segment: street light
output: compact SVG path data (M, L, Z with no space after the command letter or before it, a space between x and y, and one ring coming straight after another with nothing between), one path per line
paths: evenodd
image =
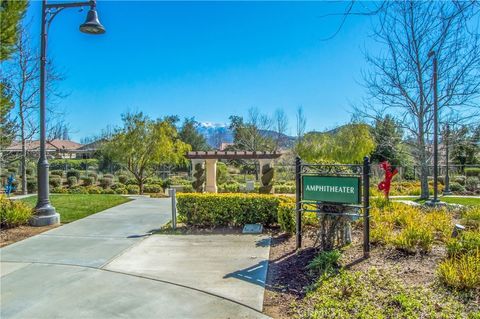
M46 72L46 56L47 30L55 16L61 11L66 8L90 6L85 23L80 26L80 31L89 34L101 34L105 33L105 29L99 22L96 10L96 0L82 2L64 3L51 3L47 4L46 0L42 0L41 35L40 78L40 155L37 168L38 196L34 215L30 221L31 226L42 226L56 224L60 223L60 216L51 205L49 199L49 179L48 172L49 166L46 155L46 98L45 94Z
M434 181L433 185L434 191L434 198L426 204L433 206L441 204L438 198L438 82L438 64L436 52L433 50L428 53L428 57L431 58L433 57L433 88L434 98L433 102L434 108L433 112L434 112L434 137L433 164L433 175Z
M450 128L448 123L446 123L445 132L445 139L444 143L445 147L446 165L445 180L445 185L443 193L443 195L451 195L452 193L450 189L449 170L449 146L450 132Z

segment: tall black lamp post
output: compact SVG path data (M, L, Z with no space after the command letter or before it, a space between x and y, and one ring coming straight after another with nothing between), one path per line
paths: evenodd
M60 216L51 205L49 199L49 179L48 172L49 166L46 154L46 97L45 93L46 73L46 57L47 31L54 17L61 11L66 8L90 6L86 20L80 27L80 31L89 34L101 34L105 33L105 29L99 22L96 10L96 0L82 2L64 3L48 3L43 0L42 5L41 30L40 79L40 155L37 168L38 196L34 217L29 221L32 226L42 226L60 223Z
M449 180L449 146L450 132L450 128L448 123L446 123L445 130L445 140L444 138L445 152L446 169L445 176L445 185L443 193L443 195L451 195L452 193L450 189Z
M438 193L438 82L438 64L436 52L432 50L429 52L428 57L431 58L433 57L433 95L434 93L433 104L434 108L433 112L433 116L434 124L433 122L434 130L433 153L433 179L434 177L433 186L434 190L433 199L428 202L429 205L435 205L439 204Z

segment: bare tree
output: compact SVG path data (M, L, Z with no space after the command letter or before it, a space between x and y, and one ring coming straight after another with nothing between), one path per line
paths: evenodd
M289 123L288 122L288 118L285 113L284 110L279 108L275 111L274 116L273 123L274 121L274 128L275 132L277 135L275 143L275 149L273 150L278 150L284 141L286 133L287 133Z
M21 167L21 190L23 194L27 193L26 169L27 165L27 144L38 132L39 125L38 116L38 108L39 80L40 76L38 51L32 47L26 27L21 27L19 31L17 43L15 45L15 53L12 57L11 61L7 64L6 72L8 80L11 86L12 99L14 102L15 123L17 135L16 138L21 142L21 153L20 157ZM62 79L62 76L52 68L52 63L50 62L47 67L47 96L50 102L55 99L62 96L56 89L56 82ZM55 103L49 103L48 111L51 117L56 112Z
M428 163L430 159L430 144L433 126L432 62L428 55L433 50L438 58L439 117L474 118L478 113L478 98L480 94L480 38L478 30L478 23L474 23L474 18L478 18L479 8L475 2L439 1L394 1L382 3L375 12L378 22L373 34L373 39L385 48L380 54L365 54L371 68L363 77L370 97L367 103L355 110L375 120L389 113L395 118L413 143L414 156L421 167L421 198L428 198Z

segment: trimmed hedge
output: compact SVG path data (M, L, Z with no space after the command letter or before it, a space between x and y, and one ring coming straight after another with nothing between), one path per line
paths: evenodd
M162 187L160 185L152 184L146 184L148 185L144 185L144 193L159 193L163 191Z
M49 161L50 169L55 170L63 170L67 167L68 169L85 170L88 168L86 167L94 166L98 166L99 161L97 160L99 159L54 159Z
M71 170L67 171L66 175L67 179L71 177L76 177L77 181L80 180L80 171L76 170Z
M278 196L255 194L201 194L197 193L187 194L178 194L177 201L177 207L179 216L183 218L188 225L203 226L241 226L248 223L260 223L265 225L269 225L277 222L278 210L280 203L284 201Z
M49 185L53 187L58 187L62 186L62 178L60 176L56 175L53 175L49 177Z
M465 168L464 171L466 176L480 177L480 168L475 168L471 167L469 168Z

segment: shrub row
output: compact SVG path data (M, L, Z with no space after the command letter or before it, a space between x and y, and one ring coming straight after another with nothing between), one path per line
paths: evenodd
M278 196L254 194L179 194L177 200L177 207L179 216L189 225L202 226L240 226L249 223L260 223L264 225L269 225L277 222L278 210L280 204L286 201L291 201L291 198L282 198Z

